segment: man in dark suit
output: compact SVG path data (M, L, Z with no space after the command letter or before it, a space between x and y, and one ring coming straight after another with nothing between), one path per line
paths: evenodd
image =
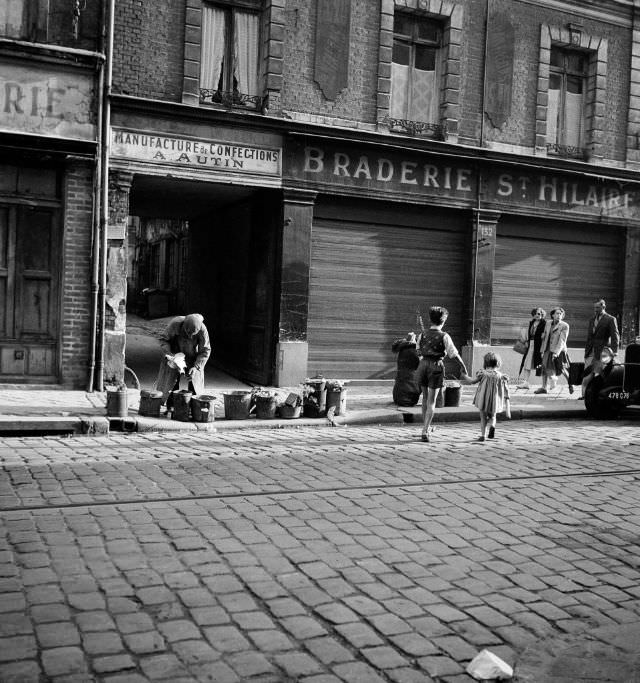
M616 318L606 312L606 302L602 299L594 303L594 316L588 321L587 339L585 347L585 376L582 383L582 396L584 397L586 387L591 380L594 374L598 374L602 368L602 364L600 360L601 352L604 347L610 347L615 355L618 350L620 338Z

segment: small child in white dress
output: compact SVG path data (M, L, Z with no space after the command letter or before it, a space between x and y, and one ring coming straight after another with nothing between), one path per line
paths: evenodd
M495 436L496 418L497 413L505 412L506 417L510 419L510 400L508 384L508 378L499 371L501 364L501 358L493 352L489 352L484 357L483 369L478 372L475 379L470 382L478 385L473 401L480 413L480 420L481 434L478 441L485 441L485 434L488 426L488 438L492 440Z

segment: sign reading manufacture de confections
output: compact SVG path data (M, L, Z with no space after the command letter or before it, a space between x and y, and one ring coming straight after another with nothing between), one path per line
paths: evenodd
M189 138L182 136L165 135L113 128L111 140L111 156L116 158L176 167L196 171L200 169L211 171L229 172L243 174L254 174L278 176L281 171L281 148L256 146L231 142Z

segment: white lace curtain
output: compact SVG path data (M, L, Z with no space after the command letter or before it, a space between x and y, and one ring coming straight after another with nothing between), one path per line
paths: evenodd
M583 129L583 113L584 99L582 93L561 92L561 90L549 87L548 94L547 119L547 142L551 144L560 143L578 148L582 145ZM561 101L562 94L564 97L564 119L559 120Z
M204 6L202 14L202 46L201 55L200 88L217 90L221 73L225 50L226 39L225 12L217 8Z
M238 85L238 91L251 96L258 95L257 71L258 57L258 37L259 31L258 16L255 14L236 12L234 16L234 34L235 38L234 53L234 72Z
M576 147L581 147L582 143L583 111L583 97L582 93L575 93L567 92L565 106L565 144Z
M236 11L233 15L233 33L234 37L233 54L233 71L237 89L241 94L258 95L258 81L257 77L259 38L259 24L258 15L249 13ZM218 89L229 38L229 28L226 21L228 15L224 10L209 6L204 6L202 18L202 48L200 78L200 87L206 89ZM226 84L225 89L231 90L230 84Z
M437 75L435 70L427 71L415 68L411 68L407 65L392 63L390 105L390 114L392 118L397 118L434 123L438 121L439 95L437 87Z

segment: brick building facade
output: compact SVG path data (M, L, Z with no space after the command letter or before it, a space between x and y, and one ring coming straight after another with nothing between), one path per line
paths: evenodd
M160 313L203 312L214 341L214 363L237 376L258 383L288 385L313 374L372 379L393 375L392 339L414 329L430 304L442 304L451 310L448 328L473 365L488 346L503 350L509 368L511 345L533 306L564 306L571 329L570 346L581 348L592 301L603 296L619 319L626 342L638 335L639 283L640 80L637 0L221 0L108 0L88 7L50 0L47 21L31 12L39 3L23 0L23 14L0 19L0 59L12 69L0 115L0 142L9 152L14 184L4 184L4 239L16 247L34 197L29 168L52 168L36 201L49 215L51 252L20 255L21 273L0 264L6 311L0 338L2 380L56 381L79 386L87 372L109 382L123 379L126 349L126 312L148 304L142 290L155 290ZM40 126L28 114L27 95L39 96L45 115ZM60 81L77 99L68 101L54 89Z
M185 282L179 306L167 287L168 311L202 311L213 333L216 362L229 371L255 382L287 384L317 373L347 377L388 377L394 372L389 340L417 327L417 316L435 303L450 309L449 330L472 364L488 346L500 348L510 364L510 347L533 306L563 305L573 329L569 346L582 347L592 301L603 296L619 319L626 341L638 335L639 240L637 56L638 3L508 0L333 0L319 5L308 0L185 0L184 4L157 1L143 7L133 0L119 3L116 17L111 171L132 178L124 192L140 234L154 234L156 245L140 239L138 268L155 274L149 284L159 288L179 266ZM256 83L239 90L242 61L237 49L257 40ZM181 237L152 229L164 220L182 224ZM223 42L237 40L235 52L223 53Z
M71 387L85 387L90 370L96 316L92 301L92 245L97 234L94 212L94 191L98 127L98 77L104 61L100 48L102 13L100 5L91 2L84 9L62 0L51 0L47 3L25 2L2 3L0 10L0 298L0 382L51 383Z

